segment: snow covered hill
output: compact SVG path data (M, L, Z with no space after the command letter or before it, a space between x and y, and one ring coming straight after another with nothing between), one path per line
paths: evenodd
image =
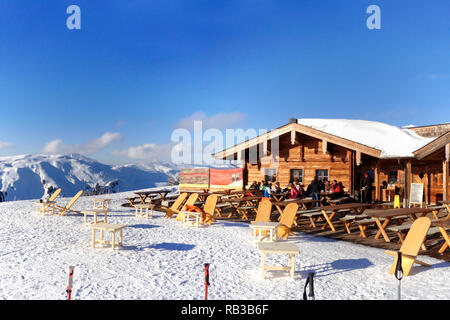
M6 201L16 200L39 199L55 188L62 188L62 196L72 196L80 190L93 190L97 186L112 192L135 190L158 186L165 185L170 177L175 177L178 173L177 168L167 163L154 162L144 165L107 165L79 154L69 155L27 155L0 157L0 191L7 192Z

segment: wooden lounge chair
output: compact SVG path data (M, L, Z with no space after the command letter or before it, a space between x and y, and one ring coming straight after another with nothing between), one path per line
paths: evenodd
M78 199L82 194L83 192L81 189L64 207L56 204L50 204L50 206L54 211L54 212L60 214L58 215L63 215L67 213L67 212L71 212L75 213L82 214L80 211L72 210L71 208L72 206Z
M272 210L272 202L269 200L261 200L259 203L256 215L255 220L250 222L250 223L257 222L271 222L270 218Z
M49 206L54 202L61 192L61 190L63 189L59 188L51 195L47 201L41 202L36 202L36 206L37 204L40 208L39 207L39 212L44 214L44 216L46 212L50 212L53 210L49 210Z
M272 202L269 200L261 200L259 203L256 215L255 220L249 222L252 224L255 222L270 222L271 220L270 218L272 210ZM265 230L261 230L260 232L261 236L266 236L269 232Z
M430 218L426 217L422 217L415 220L410 229L406 238L405 238L399 251L402 253L402 267L404 276L408 276L411 270L414 263L420 264L424 266L431 267L430 265L426 263L416 259L420 249L425 240L426 236L431 224ZM395 273L397 261L397 252L387 250L386 253L392 255L396 257L394 262L390 270L391 275Z
M179 210L187 196L187 193L181 193L175 201L169 208L163 207L160 208L166 211L165 217L170 218L174 215L172 214L179 212Z
M218 195L212 194L207 197L203 210L205 214L205 218L201 221L202 224L206 224L210 225L215 220L214 216L218 199Z
M191 224L197 226L197 227L201 224L206 224L210 225L215 220L214 216L215 212L215 207L217 203L218 195L209 195L204 204L204 209L197 206L193 205L186 204L183 209L179 214L182 219L183 223ZM195 221L191 221L193 217Z
M198 198L198 193L192 193L186 201L181 210L173 211L170 217L172 217L174 213L177 213L176 221L183 221L184 213L183 215L182 211L186 210L186 206L194 206L194 205Z
M277 232L277 237L282 238L285 240L287 239L289 235L295 235L295 234L291 232L291 228L294 222L295 217L298 210L298 204L296 203L290 203L284 208L283 213L280 220L281 226L278 227Z

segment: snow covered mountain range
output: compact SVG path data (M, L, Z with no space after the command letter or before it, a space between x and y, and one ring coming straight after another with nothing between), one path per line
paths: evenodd
M179 172L179 168L172 164L155 161L142 165L107 165L79 154L72 154L68 155L27 155L0 157L0 191L7 192L6 201L19 200L38 199L57 188L62 188L61 196L72 196L80 190L91 191L96 187L111 192L119 192L142 189L159 186L166 185L170 177L175 178Z

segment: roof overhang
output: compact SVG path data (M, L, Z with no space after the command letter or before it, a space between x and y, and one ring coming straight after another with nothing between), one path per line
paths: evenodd
M290 123L283 126L251 139L248 140L219 152L212 155L217 159L227 159L237 153L259 144L263 142L288 133L296 133L296 132L335 144L348 149L363 153L376 158L381 158L381 150L370 147L351 140L350 140L334 135L303 125L296 123Z
M413 152L414 156L418 159L420 160L424 158L438 150L442 148L445 148L450 149L450 131L449 131L429 143L421 148ZM448 152L450 151L446 151L444 152Z

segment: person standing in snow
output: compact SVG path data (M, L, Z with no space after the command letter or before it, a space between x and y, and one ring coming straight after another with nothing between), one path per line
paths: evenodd
M318 178L318 176L315 176L313 180L309 186L307 192L309 191L309 193L312 197L313 200L320 200L320 186L321 188L320 182ZM316 206L319 206L319 204L317 201Z

